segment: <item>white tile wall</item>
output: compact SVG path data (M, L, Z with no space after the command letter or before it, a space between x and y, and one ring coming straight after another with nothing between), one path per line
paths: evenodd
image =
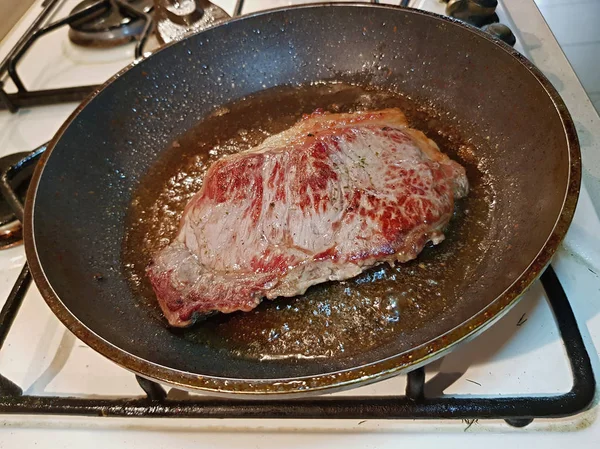
M600 113L600 0L534 0L538 6L578 76L596 108Z

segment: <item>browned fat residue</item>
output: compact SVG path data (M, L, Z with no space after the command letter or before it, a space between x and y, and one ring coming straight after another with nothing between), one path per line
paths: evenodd
M493 185L485 174L485 167L477 157L478 150L448 122L443 121L448 116L393 92L338 83L270 89L221 108L182 136L167 149L158 163L145 175L135 193L128 216L128 232L124 246L124 263L140 306L146 308L159 320L163 318L144 270L153 255L175 237L185 205L200 188L208 167L220 158L253 147L270 135L287 129L302 117L319 109L334 112L347 112L398 107L404 111L412 126L423 131L437 143L443 151L466 167L471 189L469 196L458 203L446 233L446 240L437 246L428 246L415 261L393 267L386 264L379 265L350 280L316 285L299 297L266 300L252 312L215 315L189 329L177 332L180 336L200 345L212 345L244 358L261 359L294 359L330 357L358 357L370 349L377 349L398 338L409 347L411 333L445 313L457 302L461 285L477 267L491 244L490 236L494 223L490 205L494 200Z

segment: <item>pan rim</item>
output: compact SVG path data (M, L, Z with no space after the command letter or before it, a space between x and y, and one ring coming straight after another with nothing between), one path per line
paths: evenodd
M139 375L185 389L197 390L223 395L272 397L293 396L310 393L328 392L378 381L420 367L449 352L460 344L484 331L503 316L520 298L525 291L543 272L566 233L573 217L579 193L581 177L581 162L580 149L574 124L565 104L547 78L529 60L512 48L480 30L455 19L424 11L390 5L346 2L340 3L318 3L271 9L242 16L214 26L223 27L235 22L291 9L305 9L327 7L354 8L358 7L400 10L413 14L428 16L463 28L495 44L515 59L531 73L550 98L562 123L569 155L569 173L561 211L548 238L532 261L507 289L476 314L447 332L405 352L359 366L329 373L289 378L250 379L204 376L160 365L135 355L109 342L89 328L74 315L62 301L47 279L39 257L35 240L35 224L33 218L38 187L46 162L66 130L86 106L107 87L140 62L136 60L118 72L97 89L73 111L52 139L37 166L32 179L25 206L24 237L26 254L31 273L42 295L52 311L69 330L99 353L125 368ZM155 54L177 44L178 40L160 48ZM207 32L211 27L196 34Z

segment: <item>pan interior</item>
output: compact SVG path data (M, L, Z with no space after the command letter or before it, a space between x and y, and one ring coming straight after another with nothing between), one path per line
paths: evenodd
M200 345L220 348L237 357L254 360L341 360L364 364L364 355L380 350L385 357L386 348L392 345L394 351L409 349L433 320L452 313L460 303L460 295L495 241L497 229L494 213L495 198L493 177L477 157L478 149L459 133L452 121L430 107L418 104L393 91L343 83L320 83L303 86L271 88L223 106L175 141L142 178L134 194L127 220L123 259L136 299L140 300L140 306L153 313L156 320L162 321L160 310L144 269L153 255L175 237L185 205L201 186L206 169L220 157L250 148L266 138L291 126L303 115L319 108L333 113L399 107L406 113L414 127L427 131L447 154L463 163L467 169L471 188L469 196L458 203L444 243L434 248L429 246L416 261L392 267L386 264L375 267L353 279L313 287L304 295L292 299L280 298L275 301L267 301L250 313L223 314L211 317L191 328L177 331L181 337Z
M510 54L467 29L431 16L405 10L341 5L333 7L307 7L250 17L201 33L164 50L127 71L96 96L65 128L40 176L33 213L33 230L38 257L47 279L62 303L83 325L118 348L163 367L205 376L253 379L290 378L350 369L404 352L435 339L483 310L519 277L542 248L560 214L568 182L569 152L561 121L552 101L536 78ZM265 302L255 312L216 317L187 330L171 330L164 325L142 272L151 252L171 238L185 201L198 189L205 169L215 158L250 146L292 124L303 113L318 107L333 110L369 109L397 105L406 112L413 125L430 135L446 153L466 166L473 191L458 207L443 244L425 250L416 261L394 268L379 266L352 280L313 287L304 297Z

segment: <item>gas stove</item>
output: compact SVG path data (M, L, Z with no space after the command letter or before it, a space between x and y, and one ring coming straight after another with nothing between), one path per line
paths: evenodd
M0 256L0 303L24 299L5 338L0 354L0 374L12 382L0 385L2 392L24 392L0 403L2 427L0 441L7 446L69 447L73 446L190 447L200 444L212 447L280 447L343 444L349 447L396 447L401 443L433 447L440 444L465 447L486 444L493 448L534 438L534 444L560 448L567 442L593 448L600 437L597 394L590 409L565 418L511 419L508 425L503 419L515 407L525 407L534 416L559 413L573 404L556 402L556 397L573 389L583 398L592 381L580 362L587 351L597 378L600 371L598 352L600 345L600 241L600 222L596 211L600 204L600 120L532 0L502 0L481 26L499 21L515 33L515 48L541 68L557 88L575 119L582 147L584 170L583 188L574 223L542 282L535 282L518 305L490 330L423 370L350 391L326 396L327 403L287 401L259 407L237 402L227 403L143 381L93 351L67 331L49 310L36 288L16 289L25 258L17 227L11 229ZM129 10L119 19L129 26L107 45L107 29L100 27L101 44L90 44L88 39L95 29L89 23L60 27L40 37L17 64L18 75L29 92L45 91L40 97L15 94L17 87L10 79L3 79L8 96L21 102L10 110L0 111L0 157L19 154L3 161L9 165L50 138L76 106L75 100L135 59L171 38L166 34L148 35L144 41L144 14L152 13L143 2L132 2L139 14ZM0 60L12 50L49 1L36 3L0 45ZM214 2L229 15L306 2L229 0ZM466 20L471 16L454 1L412 0L409 6L444 14L451 7ZM79 7L80 0L59 1L44 19L44 24L57 22ZM0 208L2 229L14 222L9 212ZM12 316L0 315L0 330ZM111 16L107 10L97 9L98 18ZM575 361L575 386L568 361ZM465 433L480 433L475 441ZM191 20L202 20L191 11ZM23 402L22 397L41 398ZM24 187L16 186L18 196ZM377 402L390 396L389 402ZM352 401L358 395L362 402Z

